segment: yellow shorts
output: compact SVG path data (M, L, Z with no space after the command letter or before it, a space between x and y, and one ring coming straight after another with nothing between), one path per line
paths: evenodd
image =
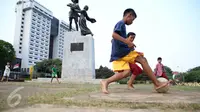
M135 60L137 56L142 55L143 55L143 54L136 51L131 51L129 54L119 59L112 62L113 66L113 71L115 72L125 70L130 70L129 63L135 63Z

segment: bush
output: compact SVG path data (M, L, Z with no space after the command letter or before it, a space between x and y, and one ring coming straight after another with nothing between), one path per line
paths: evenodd
M114 75L114 72L110 69L107 67L100 66L98 70L97 68L95 71L97 80L98 79L105 79L110 77Z
M191 71L185 74L185 77L184 75L185 82L200 82L200 70L196 70L198 71Z
M122 79L118 81L116 81L120 84L127 84L127 80L128 81L130 77L128 77L123 79Z

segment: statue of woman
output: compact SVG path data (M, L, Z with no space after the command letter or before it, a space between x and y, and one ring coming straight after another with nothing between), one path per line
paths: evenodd
M91 34L93 37L93 34L89 28L87 27L86 20L91 21L89 22L94 23L97 21L93 18L90 18L87 13L87 12L89 8L87 5L83 7L85 8L84 9L80 11L78 11L81 15L80 14L79 22L79 26L81 31L81 35L84 36L89 35L87 34Z

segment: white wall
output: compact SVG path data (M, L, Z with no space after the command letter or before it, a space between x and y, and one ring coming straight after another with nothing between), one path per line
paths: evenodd
M21 26L22 14L22 4L18 5L16 5L16 10L15 8L16 13L15 28L14 41L13 46L15 50L16 54L16 57L21 58L23 57L21 56L23 55L19 54L19 47L20 33Z
M32 10L27 10L25 13L25 18L24 22L25 20L24 30L23 41L22 46L23 44L22 51L22 68L27 67L29 67L28 61L29 55L28 57L29 53L30 37L31 28L32 20Z

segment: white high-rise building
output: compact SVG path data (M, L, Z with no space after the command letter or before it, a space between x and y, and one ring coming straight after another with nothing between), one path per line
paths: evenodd
M14 46L16 53L16 57L22 59L21 66L23 68L27 68L31 66L37 64L35 63L43 60L46 59L58 58L61 59L63 58L64 38L64 32L68 31L69 27L66 23L62 22L64 21L59 22L59 20L54 17L52 12L37 2L33 0L21 0L17 2L15 11L16 13L16 24L15 29Z

